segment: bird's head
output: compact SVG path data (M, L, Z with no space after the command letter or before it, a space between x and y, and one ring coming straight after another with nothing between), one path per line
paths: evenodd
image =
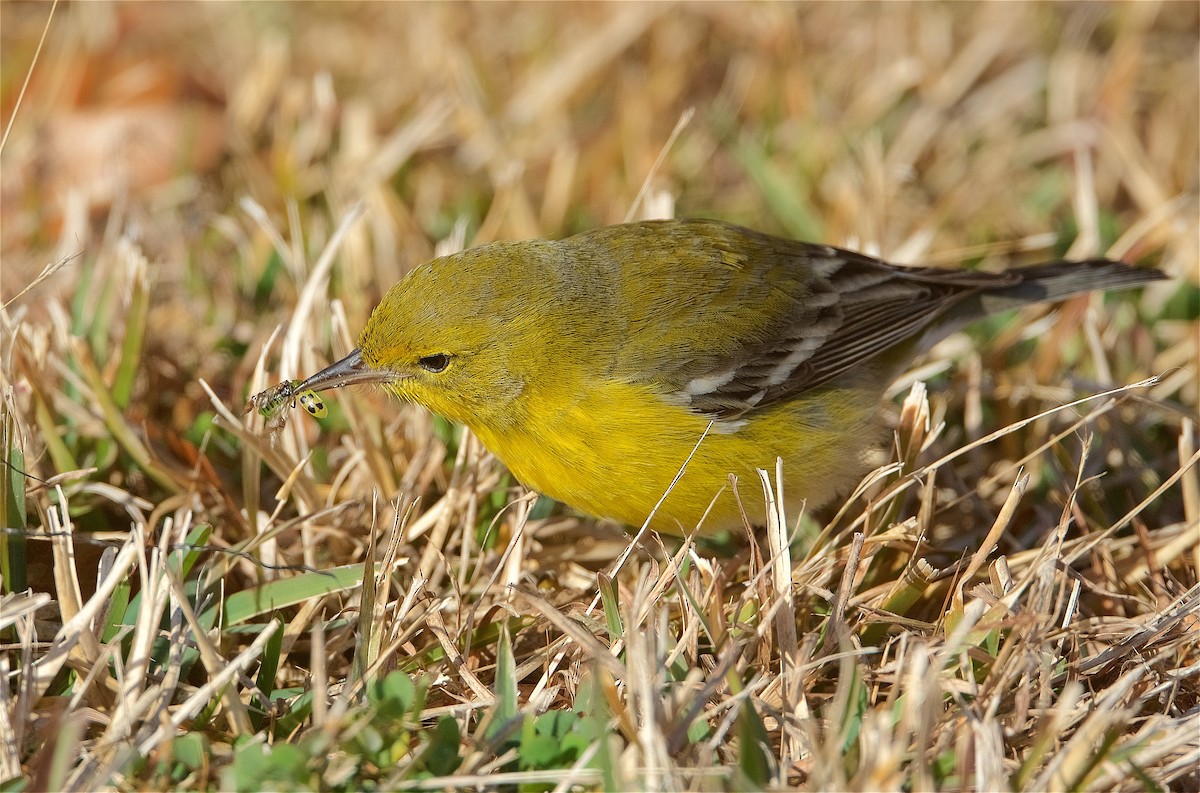
M373 312L359 338L357 350L304 381L298 389L327 390L355 384L378 384L447 418L472 426L498 427L520 415L519 400L527 384L527 374L542 352L540 346L545 307L554 304L552 279L544 276L552 251L542 242L494 243L426 263L393 286Z

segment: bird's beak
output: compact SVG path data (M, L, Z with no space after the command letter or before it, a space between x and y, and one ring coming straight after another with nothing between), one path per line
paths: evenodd
M385 384L404 377L401 373L369 368L363 360L360 351L356 348L350 354L308 378L296 388L297 392L308 390L319 392L350 385L371 383L378 384Z

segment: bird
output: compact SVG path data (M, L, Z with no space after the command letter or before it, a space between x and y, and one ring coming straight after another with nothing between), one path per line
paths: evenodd
M634 222L600 228L563 239L494 242L435 259L413 269L389 290L369 317L353 352L295 386L295 392L319 392L356 384L374 384L469 428L522 484L587 514L675 535L710 534L764 521L767 508L756 473L781 461L786 509L821 506L855 482L868 468L869 453L887 437L879 406L887 387L933 342L981 317L1034 303L1056 301L1097 290L1140 286L1163 278L1163 273L1104 259L1055 261L998 272L900 266L851 250L787 239L710 218Z

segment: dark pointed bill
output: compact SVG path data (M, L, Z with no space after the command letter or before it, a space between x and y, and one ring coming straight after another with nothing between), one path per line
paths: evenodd
M371 383L384 384L401 378L403 375L399 373L369 368L362 359L360 351L356 348L347 356L313 375L298 385L296 391L310 390L316 392L339 388L350 385Z

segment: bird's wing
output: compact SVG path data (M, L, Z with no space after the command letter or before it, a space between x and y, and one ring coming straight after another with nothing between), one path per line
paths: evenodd
M618 257L623 288L616 302L627 317L619 335L627 339L611 375L649 381L675 401L711 418L730 419L778 402L825 383L922 332L954 305L980 292L1021 282L1020 274L901 267L843 249L788 240L717 222L699 220L636 224L641 236L625 233Z
M776 403L821 385L909 339L918 336L954 305L983 289L1018 283L1020 276L893 266L863 255L824 246L809 246L797 264L819 273L812 296L806 300L816 313L781 326L779 335L760 344L746 345L741 360L730 360L730 367L694 378L682 387L693 410L725 420Z

